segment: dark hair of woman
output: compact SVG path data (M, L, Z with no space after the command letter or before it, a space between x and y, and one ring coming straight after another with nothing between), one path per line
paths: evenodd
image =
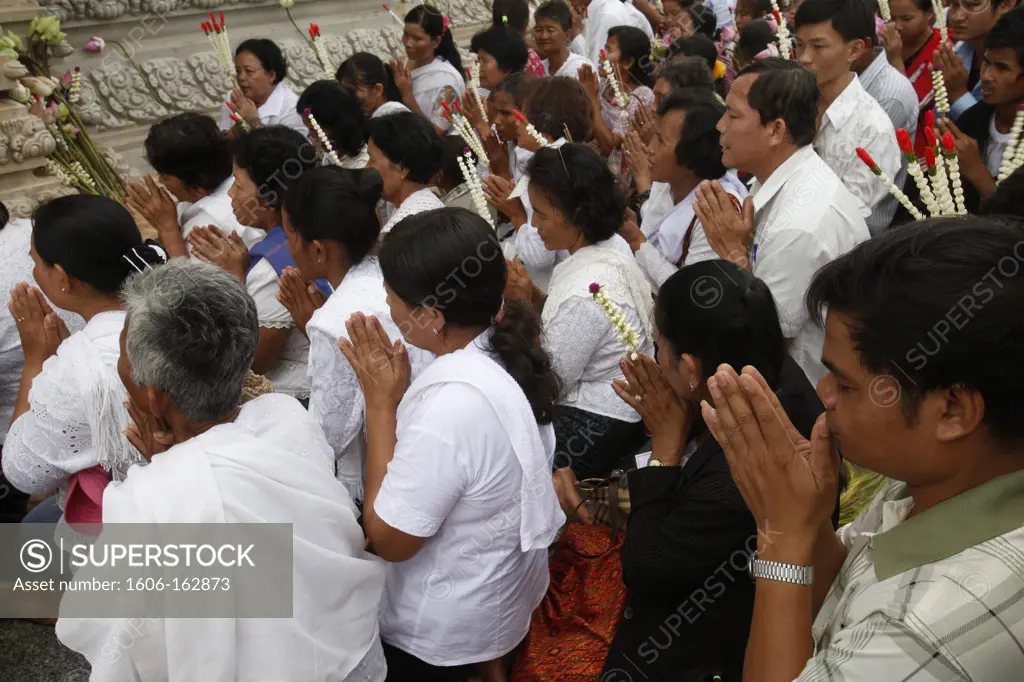
M150 266L161 264L166 260L162 250L144 243L133 217L125 207L114 200L94 195L71 195L54 199L39 206L33 216L32 240L36 252L42 260L52 267L59 264L68 275L104 294L117 294L129 276Z
M464 156L468 148L464 139L459 135L450 134L442 138L443 158L441 171L442 177L440 184L442 189L449 191L465 182L459 163L459 159ZM476 155L469 149L470 155L476 164Z
M717 26L717 19L713 9L708 5L701 3L695 3L685 9L690 15L695 31L694 35L703 35L713 40L718 35Z
M505 303L504 312L500 315L507 276L507 266L493 230L480 216L466 209L444 208L416 214L402 221L384 238L379 255L384 280L393 292L407 304L416 307L429 304L443 313L446 324L469 328L491 328L490 345L506 370L522 389L539 424L551 424L556 399L560 392L560 383L553 369L551 359L541 344L541 326L539 316L532 308L518 301ZM463 270L471 285L458 288L452 301L440 301L437 293L457 270Z
M498 24L475 34L472 38L469 51L476 53L482 50L493 58L502 72L511 73L522 71L526 67L529 58L528 47L520 33L509 26Z
M306 137L285 126L275 125L255 129L238 136L233 145L236 165L247 173L260 192L260 197L272 208L280 207L285 192L305 172L317 166L318 158L316 150Z
M717 49L712 40L705 35L698 33L688 37L677 39L669 48L671 56L681 55L689 57L697 57L703 60L712 74L718 57Z
M336 80L322 80L313 83L304 90L297 103L297 111L303 115L308 108L337 151L351 157L358 156L365 143L366 133L366 120L359 103L353 95Z
M749 365L757 368L771 388L776 387L787 353L775 302L767 285L746 270L728 261L712 260L687 266L674 273L661 287L655 303L655 320L659 335L659 353L669 353L676 362L681 354L690 354L701 362L701 381L705 383L723 362L739 368Z
M260 38L253 38L244 41L236 48L235 57L247 51L256 57L265 71L273 71L275 75L274 81L275 85L280 83L286 78L288 71L286 59L280 47L272 40Z
M587 141L592 135L593 109L590 101L578 80L568 77L551 77L541 79L531 91L525 113L526 117L538 131L554 138L565 137L567 130L573 141L582 142Z
M337 70L336 79L344 84L347 80L353 84L360 84L370 87L380 84L383 86L383 94L387 101L401 101L401 94L394 82L394 75L390 65L384 62L376 55L366 52L357 52L343 61Z
M530 13L530 9L527 0L494 0L492 7L492 24L495 26L501 26L507 18L507 25L521 34L525 32L529 23Z
M421 184L427 184L441 168L443 154L440 139L430 122L422 115L409 112L399 112L369 119L369 137L388 159L409 171L409 181Z
M352 170L326 166L308 171L288 190L283 207L293 228L306 242L331 241L341 244L348 255L351 266L360 263L372 250L377 242L381 227L375 210L382 193L382 179L374 170Z
M500 81L493 92L505 92L510 95L517 108L524 109L523 104L527 97L539 83L542 80L534 74L525 71L510 74Z
M446 27L441 11L430 5L422 4L416 6L405 15L405 23L412 23L418 25L432 38L440 38L440 43L435 50L435 55L443 58L450 64L465 78L462 61L452 35L451 27Z
M232 174L232 157L230 147L213 119L203 114L188 112L164 118L151 127L144 144L147 161L158 173L176 178L187 188L214 192Z
M584 144L564 144L560 148L546 147L539 150L530 160L527 172L530 177L530 186L541 191L548 201L565 216L568 221L581 230L589 243L594 244L610 238L620 229L627 203L621 188L605 161L595 152Z
M744 27L740 34L737 44L737 50L746 64L752 61L756 55L767 49L774 39L774 33L767 20L759 18L749 21Z
M709 93L714 91L714 81L712 72L705 60L700 57L692 56L680 56L672 58L661 66L656 73L656 79L663 79L667 81L671 90L684 89L695 89L704 91Z
M632 26L619 25L609 29L608 38L615 37L619 46L620 64L632 59L632 64L627 72L637 84L649 87L653 84L651 72L651 62L650 57L651 47L650 38L641 30Z

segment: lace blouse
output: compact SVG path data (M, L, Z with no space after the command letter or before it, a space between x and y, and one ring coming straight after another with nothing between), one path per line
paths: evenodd
M425 188L410 194L394 212L388 218L381 231L382 236L387 233L404 218L423 212L444 207L443 203L434 193L431 188Z
M278 277L274 267L265 259L261 259L252 269L246 277L246 285L248 292L256 304L260 328L291 329L279 360L273 368L265 374L267 378L273 384L275 392L287 394L299 399L309 398L310 390L306 372L309 344L305 336L295 325L291 314L276 298L279 291Z
M122 310L98 313L78 332L63 343L57 354L47 359L40 374L36 376L29 393L30 408L12 424L3 449L3 472L15 488L31 494L47 494L65 486L73 474L100 464L100 454L94 447L94 435L90 423L93 414L99 409L93 387L82 386L80 368L60 351L67 345L84 341L91 346L104 365L100 371L111 372L112 380L107 384L117 395L109 395L110 407L126 426L129 419L123 403L128 397L118 376L116 367L120 352L119 339L126 315ZM127 446L137 462L138 454L125 439L122 444ZM114 475L119 478L128 468L121 465Z

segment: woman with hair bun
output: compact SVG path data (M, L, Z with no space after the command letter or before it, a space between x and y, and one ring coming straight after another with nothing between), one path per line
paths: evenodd
M55 199L38 207L33 218L31 253L35 265L33 275L38 288L23 282L14 288L8 307L17 325L25 361L11 425L3 447L3 473L14 487L29 494L44 495L59 490L58 503L70 522L97 522L102 490L111 477L119 481L140 456L124 434L131 421L124 405L127 396L118 376L119 339L125 316L118 293L128 277L167 260L162 248L144 243L132 216L122 205L101 196L73 195ZM72 335L47 302L58 308L78 314L87 322L82 330Z
M426 117L440 134L446 133L452 124L443 117L444 110L442 102L450 105L453 101L461 99L465 86L462 61L452 35L449 18L433 5L422 4L415 7L406 14L402 42L408 59L390 63L394 72L395 83L402 96L402 101L411 112L421 114Z
M376 172L329 167L308 171L288 192L283 207L283 224L288 246L296 265L282 273L280 299L309 339L308 377L310 381L309 411L321 427L335 455L337 475L357 503L363 499L363 475L366 446L364 404L356 374L339 350L338 339L347 337L346 323L355 312L376 316L393 341L402 337L389 315L383 279L377 260L371 255L378 242L380 227L375 210L382 191L381 178ZM307 282L325 278L335 291L319 309L315 288ZM415 349L410 354L415 374L433 358Z
M380 621L390 680L460 680L483 667L501 667L504 657L519 645L529 630L531 614L544 596L549 582L547 550L564 520L549 474L555 442L551 422L559 389L550 358L540 343L540 324L534 311L519 302L502 303L508 270L491 226L468 210L444 208L409 217L384 238L379 257L392 318L405 340L392 343L378 318L353 315L340 347L359 378L366 404L367 454L364 527L375 552L390 563ZM407 344L438 356L412 383Z
M379 172L383 180L383 197L386 201L387 215L382 220L383 225L381 233L386 234L402 219L420 212L444 206L429 186L442 167L444 154L440 138L427 120L418 114L404 112L370 119L367 167Z
M374 54L366 52L357 52L342 62L338 69L336 79L357 98L366 117L375 117L409 110L402 102L402 95L395 84L393 68Z
M323 165L330 165L334 163L327 152L313 123L314 119L329 142L338 158L340 168L360 169L365 167L368 160L366 148L367 121L355 96L336 80L321 80L309 85L298 99L297 108L307 128L307 137L322 159Z

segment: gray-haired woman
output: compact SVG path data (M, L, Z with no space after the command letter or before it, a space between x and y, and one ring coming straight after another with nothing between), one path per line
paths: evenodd
M121 337L118 373L129 395L130 438L150 464L131 468L125 481L109 485L104 494L103 523L293 523L292 584L286 588L294 608L291 619L247 619L165 620L140 635L150 639L116 662L98 649L107 639L96 632L125 627L124 621L78 620L58 622L57 631L62 641L104 669L110 679L179 680L265 679L328 682L379 682L386 673L377 631L377 610L384 583L384 565L365 553L363 535L356 521L356 510L343 485L333 477L333 455L317 424L295 398L280 394L263 395L239 407L245 381L259 339L259 322L255 303L237 278L214 266L176 258L167 265L137 274L126 283L122 295L126 317Z

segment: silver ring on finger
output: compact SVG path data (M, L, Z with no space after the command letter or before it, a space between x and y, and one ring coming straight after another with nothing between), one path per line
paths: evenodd
M645 396L637 394L639 395L635 395L634 397L637 402L642 402L642 401L644 397Z

